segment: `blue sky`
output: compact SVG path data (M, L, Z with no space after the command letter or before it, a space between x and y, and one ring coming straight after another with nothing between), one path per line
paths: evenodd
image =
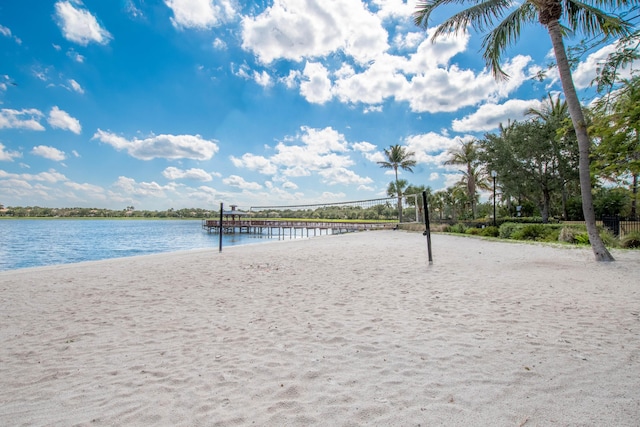
M457 167L442 166L448 151L462 141L495 130L500 122L522 119L524 112L560 88L554 71L543 82L531 78L550 62L550 41L542 28L526 28L521 41L504 56L504 67L512 78L498 83L485 68L479 51L481 36L470 34L432 44L427 33L413 25L414 0L269 0L250 2L227 0L4 0L0 4L0 203L6 206L91 207L122 209L133 204L137 209L159 210L195 207L215 209L222 202L244 207L334 202L384 197L392 175L375 163L384 159L382 150L394 144L407 145L419 161L413 173L402 174L410 183L442 190L460 178ZM606 46L585 56L575 73L575 82L586 103L594 95L589 86L598 63L613 47ZM436 15L432 25L437 25L444 15Z

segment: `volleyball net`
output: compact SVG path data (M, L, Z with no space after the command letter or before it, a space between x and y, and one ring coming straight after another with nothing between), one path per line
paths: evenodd
M272 206L252 206L249 210L253 216L268 219L284 218L291 219L334 220L367 221L398 221L399 215L401 216L401 222L420 222L422 218L422 194L413 194L401 196L399 205L397 197L391 197L375 199L330 203Z

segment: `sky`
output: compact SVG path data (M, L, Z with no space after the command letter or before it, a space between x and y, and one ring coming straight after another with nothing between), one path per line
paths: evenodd
M382 198L394 176L379 166L385 148L399 143L415 153L417 164L412 173L401 172L401 179L438 191L460 180L459 167L443 165L447 152L466 140L496 131L500 123L525 119L525 112L561 89L553 69L541 80L534 77L552 61L550 37L539 25L523 29L521 40L505 53L502 66L511 78L498 82L485 67L480 53L482 35L467 33L433 42L429 37L447 13L435 13L427 31L413 25L414 0L256 0L4 0L0 2L0 204L6 206L79 207L150 210L193 208L216 209L222 203L245 209L255 206L316 204ZM585 104L595 95L590 85L599 62L614 48L606 44L582 57L573 78ZM580 42L578 34L568 44Z

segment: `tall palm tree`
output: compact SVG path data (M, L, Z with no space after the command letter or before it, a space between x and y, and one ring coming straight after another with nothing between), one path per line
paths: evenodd
M387 159L386 161L377 162L382 168L393 169L395 174L395 189L397 190L398 204L398 214L399 222L402 222L402 187L399 182L398 173L399 168L413 173L413 168L417 163L414 157L415 153L410 151L405 147L396 144L389 147L388 149L384 149L384 153Z
M617 16L605 12L597 7L613 8L615 10L624 10L637 3L637 0L592 0L589 4L573 0L526 0L519 2L504 0L468 0L469 7L454 14L443 22L433 34L432 40L444 35L465 31L470 26L481 33L492 27L484 37L482 45L485 62L496 78L508 78L500 64L502 55L508 47L517 41L524 25L538 22L545 27L550 37L554 52L562 86L578 141L580 155L579 170L583 212L591 245L597 261L614 261L598 233L593 205L589 160L590 142L583 111L575 89L563 38L568 31L581 32L587 36L598 36L615 37L628 35L633 28L631 24ZM449 5L457 6L466 0L427 0L419 1L414 16L415 25L427 28L429 18L434 10L444 8ZM565 27L559 23L564 17Z
M462 181L466 186L467 196L471 206L473 220L476 218L476 192L477 185L476 174L476 167L478 163L478 154L476 144L476 140L471 140L467 141L463 141L460 148L449 151L449 158L443 163L446 165L461 165L465 166L465 170L462 171L463 175Z

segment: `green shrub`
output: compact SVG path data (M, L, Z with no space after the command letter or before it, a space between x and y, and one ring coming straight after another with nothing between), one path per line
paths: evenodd
M574 244L578 243L575 236L581 232L575 227L564 226L559 232L558 241L563 242Z
M525 224L519 229L512 233L511 239L522 240L529 240L538 241L545 240L549 234L547 229L544 225L540 224Z
M459 223L457 223L447 227L446 232L464 234L466 230L466 228L463 224Z
M626 248L640 248L640 232L635 231L625 235L625 236L621 241L621 247Z
M465 231L465 234L474 235L479 235L481 234L481 230L480 228L472 227L471 228L467 228Z
M580 232L582 233L577 233L575 236L576 243L579 244L589 245L590 241L589 237L587 232Z
M620 246L620 241L616 236L615 237L611 231L605 228L606 229L602 229L599 233L606 247L614 248Z
M498 237L500 232L499 233L499 228L495 226L488 226L480 230L480 235L490 237Z
M505 239L509 239L511 238L513 233L519 228L520 228L520 225L512 222L506 222L501 225L499 229L499 237Z
M547 242L557 242L559 239L560 230L556 227L546 227L546 234L543 240Z

